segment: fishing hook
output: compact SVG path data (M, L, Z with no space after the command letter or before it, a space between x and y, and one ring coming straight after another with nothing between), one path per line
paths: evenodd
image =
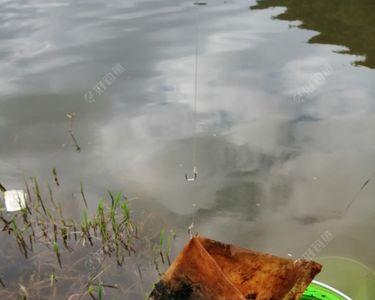
M193 176L191 177L190 178L186 172L185 177L188 182L192 182L196 181L198 175L197 168L198 167L194 166L193 171Z

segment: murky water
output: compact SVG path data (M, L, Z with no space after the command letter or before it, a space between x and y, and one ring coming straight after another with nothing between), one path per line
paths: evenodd
M190 224L194 212L196 227L200 234L283 256L301 257L328 230L334 237L323 249L313 250L315 256L340 256L356 260L371 268L375 268L374 203L375 182L370 181L357 196L359 189L375 170L374 39L374 5L372 1L341 1L341 6L316 0L311 7L307 1L265 1L251 9L257 3L241 0L207 1L207 5L198 7L199 21L199 69L197 115L197 135L194 137L194 84L195 18L196 10L191 1L102 1L92 0L48 2L31 0L21 1L0 1L0 182L10 188L22 187L22 174L32 174L45 181L51 180L51 169L56 166L68 195L79 193L81 178L87 186L91 207L95 206L100 195L108 190L122 190L137 199L134 204L161 213L173 227L184 228ZM198 182L186 183L185 175L193 170L194 138L197 143ZM81 152L77 151L69 132L72 128ZM72 127L65 114L76 113ZM185 243L187 236L179 236L179 243ZM355 198L348 212L345 207Z

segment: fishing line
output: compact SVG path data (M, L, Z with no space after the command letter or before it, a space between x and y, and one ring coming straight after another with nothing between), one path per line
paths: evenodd
M192 182L196 181L198 176L197 159L197 112L198 90L198 75L199 53L199 19L198 10L199 2L194 2L193 5L196 6L195 11L195 50L194 73L194 93L193 116L193 159L192 157L193 172L192 176L189 177L187 173L185 174L185 178L188 182Z
M368 179L363 183L361 187L357 192L353 199L347 204L344 214L348 212L348 211L351 207L358 199L361 193L366 187L373 179L375 176L375 170Z
M193 115L193 153L192 157L193 173L190 177L186 172L185 179L189 182L195 182L198 176L197 159L197 113L198 91L198 78L199 56L199 13L198 11L200 3L195 1L193 4L195 6L195 51L194 56L195 54L194 61L194 92ZM195 235L194 231L195 219L195 214L196 204L193 202L192 206L194 210L192 216L192 222L188 229L188 234L191 238Z

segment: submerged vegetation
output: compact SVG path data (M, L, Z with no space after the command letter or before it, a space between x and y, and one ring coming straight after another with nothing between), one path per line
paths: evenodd
M164 230L148 238L143 232L147 218L136 222L133 217L129 199L120 192L116 193L108 192L108 196L100 199L94 211L90 213L82 181L80 185L80 191L82 212L80 218L68 217L61 204L54 195L54 189L47 184L47 200L42 194L41 186L35 177L24 180L28 198L25 208L15 213L8 213L4 207L0 206L0 222L2 229L2 239L4 250L0 255L0 299L104 299L106 294L124 299L136 299L136 295L144 297L153 285L143 274L144 266L155 271L155 275L162 275L162 269L170 264L170 254L172 242L175 237L174 231L168 233ZM52 172L56 189L61 185L55 168Z

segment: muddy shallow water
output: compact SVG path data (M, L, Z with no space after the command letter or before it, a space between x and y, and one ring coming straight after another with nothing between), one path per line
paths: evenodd
M330 24L321 25L304 10L305 1L280 1L279 8L271 1L264 1L254 10L255 1L207 1L207 5L198 7L199 29L199 69L197 115L197 136L194 137L193 110L195 16L196 10L191 1L67 1L0 1L0 182L9 188L22 188L22 174L35 175L42 181L52 181L51 170L56 166L68 198L75 198L80 190L80 179L85 183L91 209L96 206L100 195L109 190L122 190L132 197L135 206L159 214L169 226L179 229L177 249L188 239L184 229L191 223L194 212L195 228L202 235L283 256L300 257L328 230L334 238L318 251L313 251L316 256L338 256L353 259L370 268L375 269L374 202L375 183L370 180L362 191L357 193L375 169L375 111L373 86L375 81L371 3L360 1L351 7L347 0L337 12L317 1L309 13L322 16L322 20L337 20L335 31ZM194 138L197 144L198 180L192 184L185 181L185 172L192 173ZM72 126L81 151L68 133ZM75 112L74 124L70 124L66 114ZM356 27L359 21L367 18L368 22Z

